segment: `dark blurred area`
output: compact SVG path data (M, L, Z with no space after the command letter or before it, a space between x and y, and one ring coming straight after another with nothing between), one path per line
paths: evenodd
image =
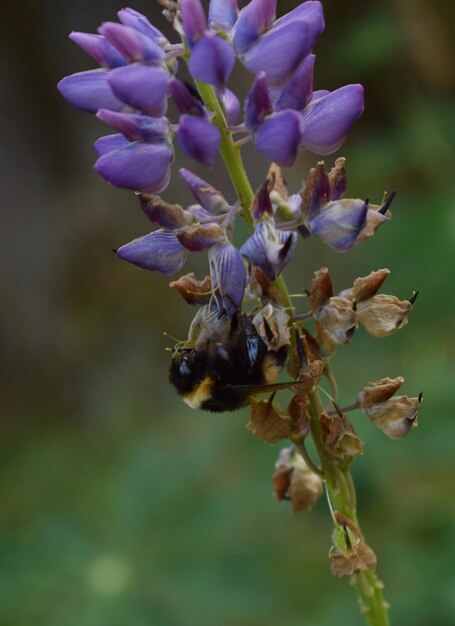
M0 285L4 303L0 310L1 372L0 623L4 626L293 626L361 625L355 598L347 582L331 578L327 556L332 525L322 498L311 514L292 515L286 503L275 502L270 481L279 446L267 447L245 430L247 412L221 415L201 414L187 408L167 385L169 335L184 338L194 311L167 287L169 280L118 261L110 250L149 230L133 194L109 187L92 171L94 139L107 131L98 120L68 107L54 86L62 76L95 66L66 36L72 30L93 32L101 22L113 19L124 3L116 0L74 0L70 2L20 0L3 4L0 31L1 144ZM398 190L391 223L345 256L331 251L318 241L306 240L286 275L292 293L309 286L314 271L324 264L330 267L337 290L349 286L354 278L384 266L393 270L383 290L406 299L415 289L421 292L407 328L387 340L377 341L359 330L348 348L339 351L333 363L346 404L369 380L404 375L404 394L426 394L419 425L403 441L390 441L359 413L352 420L366 443L366 453L353 464L364 530L380 561L379 571L392 607L392 623L402 626L449 626L455 622L454 389L455 155L454 151L455 13L451 0L324 1L327 27L317 47L316 88L332 89L354 81L366 87L366 111L338 155L348 157L349 196L380 202L385 191ZM164 197L185 204L191 201L175 172L185 165L234 197L220 162L210 174L177 153L174 178ZM247 146L244 158L255 186L263 179L267 163ZM287 178L294 191L318 157L304 153ZM156 3L139 0L132 5L173 37ZM239 71L231 84L245 94L250 78ZM187 270L205 271L202 254ZM280 14L294 7L296 2L279 2Z

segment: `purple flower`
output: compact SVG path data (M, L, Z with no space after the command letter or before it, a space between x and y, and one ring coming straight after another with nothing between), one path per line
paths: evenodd
M182 168L179 172L184 181L187 185L197 201L206 212L210 215L215 215L221 213L225 213L228 208L227 202L218 190L205 181L186 169Z
M231 243L227 241L223 241L210 248L209 253L210 275L216 301L220 316L224 314L231 316L237 312L241 305L245 289L246 281L246 270L239 250Z
M103 36L89 33L77 32L72 32L68 37L78 45L98 63L101 67L112 68L119 67L127 64L127 62L124 56Z
M247 68L256 74L262 71L266 72L269 84L276 86L283 86L288 82L302 61L311 51L324 26L322 6L320 2L312 1L306 2L297 9L284 16L278 20L274 21L276 5L276 0L252 0L240 14L234 28L234 36L233 41L234 47Z
M180 7L183 26L191 53L189 64L190 72L195 79L202 82L211 84L219 88L224 87L232 71L235 60L234 52L230 44L216 34L209 31L206 18L200 0L180 0Z
M251 262L255 266L260 267L271 280L275 280L289 262L294 252L297 242L297 234L292 231L278 231L273 221L265 220L258 223L252 236L250 236L240 249L241 254Z
M134 28L113 22L106 22L98 29L100 34L104 36L129 62L135 62L139 61L154 64L161 64L164 60L164 52L162 48L149 37Z
M164 115L167 109L167 95L170 83L170 78L169 73L162 68L144 65L138 63L115 69L109 73L108 80L110 86L114 94L121 100L130 106L149 115L156 116Z
M343 253L357 243L372 235L381 224L390 219L388 209L393 198L394 194L381 206L371 206L367 201L359 199L340 199L346 188L345 159L338 159L332 171L328 174L322 161L311 170L304 188L301 193L302 201L300 208L305 226L310 233L317 236L332 248Z
M100 109L97 114L98 118L111 126L120 133L127 139L131 141L142 141L152 143L158 143L166 140L169 132L169 126L167 118L163 117L160 118L143 115L132 114L113 112L107 109Z
M96 69L73 74L62 79L57 86L62 96L73 106L84 111L91 113L95 113L101 108L110 109L116 111L120 111L125 108L125 103L118 99L114 94L108 82L109 71L104 69Z
M134 141L125 146L103 154L96 162L95 169L106 181L117 187L129 189L146 193L159 193L167 187L170 177L170 166L173 155L171 147L166 142L154 143L147 143Z
M210 122L207 119L188 115L181 115L179 122L179 128L177 132L177 138L182 149L187 155L209 167L213 165L214 160L217 153L221 137L220 131Z
M315 55L309 55L298 69L290 83L279 92L272 94L275 103L272 109L271 91L266 93L264 86L266 79L265 75L258 75L245 101L245 120L247 129L251 132L257 150L284 167L293 166L298 150L308 149L318 154L328 154L334 152L341 146L354 122L358 119L363 111L363 87L359 85L348 85L333 92L313 92L312 85Z
M158 271L166 275L170 275L180 270L183 266L186 260L188 253L178 240L173 230L160 229L145 236L136 239L120 247L116 252L117 256L121 259L129 262L143 269Z
M130 8L119 10L118 16L121 23L125 25L133 28L150 38L153 41L160 44L164 44L168 43L167 39L164 36L156 27L152 25L146 17L140 13Z

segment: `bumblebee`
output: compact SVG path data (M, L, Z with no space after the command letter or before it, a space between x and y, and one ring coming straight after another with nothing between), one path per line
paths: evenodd
M253 394L289 387L289 384L275 382L287 359L288 349L286 344L276 349L271 349L261 337L253 322L253 315L239 313L231 317L224 316L221 320L214 317L204 317L204 312L193 322L188 341L182 346L175 346L169 373L169 380L186 403L192 408L215 412L234 411L248 404Z

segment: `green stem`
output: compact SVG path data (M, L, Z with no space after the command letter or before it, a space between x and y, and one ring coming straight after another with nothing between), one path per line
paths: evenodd
M240 147L235 145L230 132L227 129L227 124L223 110L218 100L213 87L207 84L196 81L197 87L207 109L214 113L213 123L217 126L221 133L220 152L234 187L242 206L242 215L250 231L253 232L254 228L254 223L250 210L254 197L254 192L247 175L244 167L241 155ZM291 316L293 311L293 305L288 292L286 285L281 274L275 281L275 285L280 292L285 307L289 309Z
M325 450L321 420L322 407L318 392L309 393L311 418L310 423L312 437L320 460L329 498L337 510L348 518L360 529L356 509L355 488L349 468L343 471L331 459ZM239 146L235 146L227 125L224 113L213 88L207 84L197 82L197 87L207 109L214 113L213 122L221 132L220 152L243 209L242 213L250 232L255 228L250 210L255 195L243 165ZM375 571L365 571L355 575L353 581L358 594L362 610L370 626L389 626L387 611L388 607L383 597L382 584L377 577ZM274 281L281 294L284 305L289 308L292 314L293 306L283 277L281 275ZM337 389L334 377L330 382Z

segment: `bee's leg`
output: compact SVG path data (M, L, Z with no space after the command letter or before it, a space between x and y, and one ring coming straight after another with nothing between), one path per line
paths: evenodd
M308 364L303 343L301 339L300 333L296 327L294 327L295 336L297 349L301 365L301 369L305 372L308 371Z

